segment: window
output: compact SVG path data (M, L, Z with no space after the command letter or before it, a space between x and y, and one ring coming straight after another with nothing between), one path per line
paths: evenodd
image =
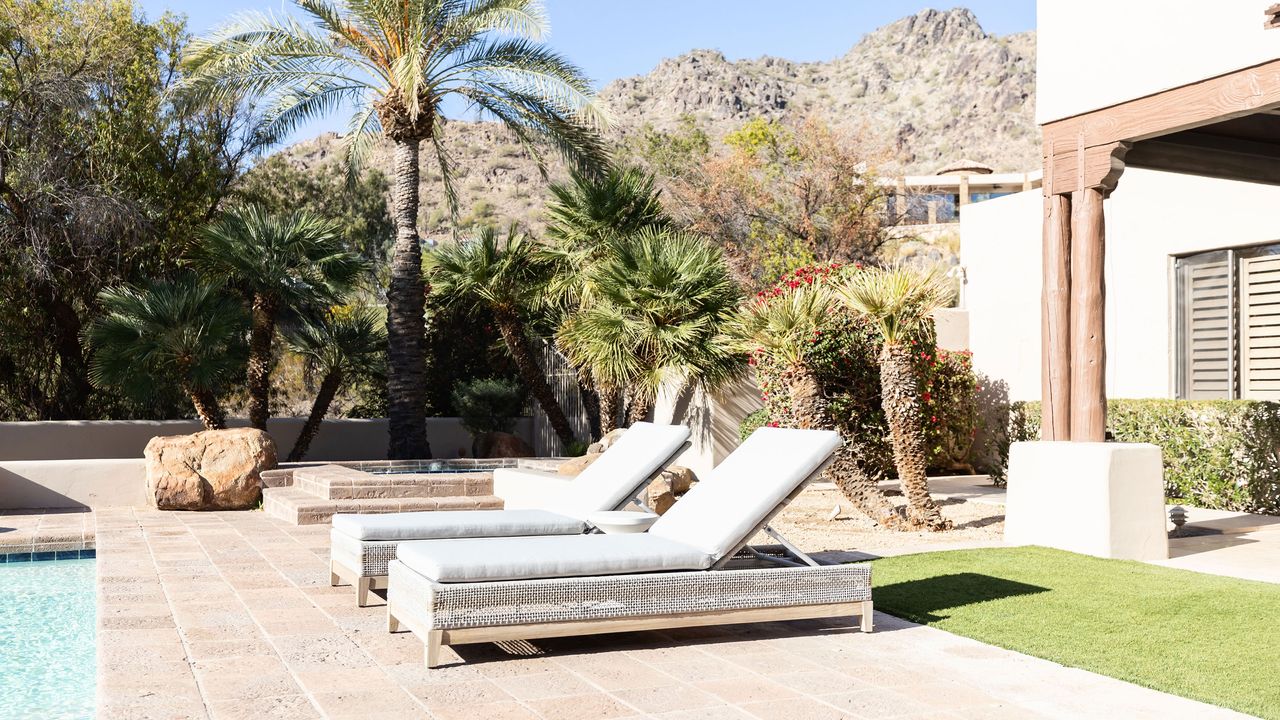
M1280 400L1280 244L1209 252L1175 259L1175 325L1178 351L1177 374L1178 397L1190 399L1250 398L1264 400Z

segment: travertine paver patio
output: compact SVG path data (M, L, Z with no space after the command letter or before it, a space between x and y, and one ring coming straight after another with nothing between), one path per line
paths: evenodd
M867 636L829 622L780 623L540 641L541 654L516 657L492 645L463 646L462 661L429 672L422 664L422 644L410 633L386 634L383 607L355 608L352 589L328 587L326 526L293 527L259 513L171 513L127 510L99 510L99 716L105 718L313 718L317 717L564 718L662 717L667 718L1051 718L1112 716L1129 718L1240 717L1232 713L878 615L878 632Z
M87 509L59 510L0 510L0 555L28 553L40 554L94 549L95 525L95 514Z

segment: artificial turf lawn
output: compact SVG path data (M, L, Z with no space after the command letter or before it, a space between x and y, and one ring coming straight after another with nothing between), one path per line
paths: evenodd
M1280 585L1227 578L1127 561L1105 560L1036 546L923 553L882 559L873 562L873 596L877 610L991 644L1163 691L1267 718L1280 718Z

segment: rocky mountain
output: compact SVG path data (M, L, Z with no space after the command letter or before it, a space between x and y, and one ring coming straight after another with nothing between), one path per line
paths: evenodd
M1003 36L988 35L970 10L959 8L947 11L925 10L867 34L844 55L828 62L802 63L771 57L730 62L718 51L698 50L660 62L649 74L614 81L600 91L614 120L613 132L622 140L645 126L668 129L689 115L715 139L753 117L788 118L819 114L830 122L862 133L872 144L885 148L881 173L932 174L943 164L961 157L982 161L999 171L1022 171L1039 166L1039 143L1034 120L1034 32ZM519 221L537 229L546 184L533 162L504 130L492 123L454 121L448 127L463 220ZM424 163L422 228L429 234L446 234L444 203L434 163ZM295 161L305 166L338 160L340 137L329 134L283 149ZM390 148L377 149L374 166L390 169ZM552 178L562 175L560 168L551 168Z

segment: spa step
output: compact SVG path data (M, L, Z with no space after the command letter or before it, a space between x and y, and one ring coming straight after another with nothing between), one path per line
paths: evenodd
M335 513L384 513L418 511L499 509L503 508L503 500L490 494L462 496L405 497L386 497L343 499L321 498L298 487L265 487L263 493L263 510L267 515L298 525L327 523Z
M292 486L321 498L332 500L367 499L393 499L484 496L493 494L492 472L416 473L376 474L337 465L330 464L299 468L293 471Z

